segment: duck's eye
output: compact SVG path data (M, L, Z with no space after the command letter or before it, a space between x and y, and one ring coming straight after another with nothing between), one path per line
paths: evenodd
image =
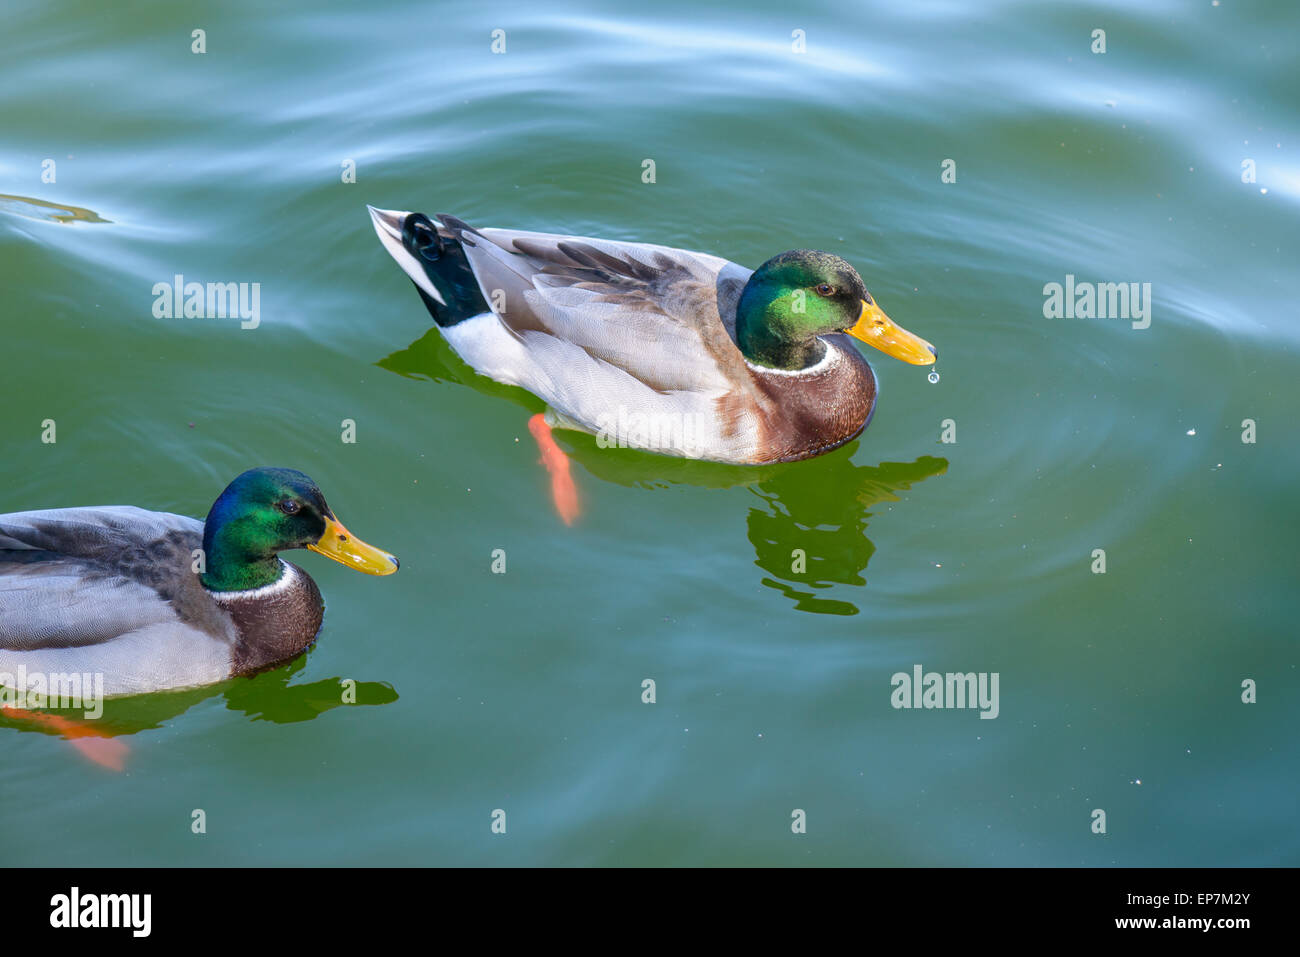
M279 507L286 515L293 515L299 512L301 507L299 503L291 499L287 499L279 502Z
M825 296L830 296L835 290L830 284L822 283L815 287L815 291L820 295Z

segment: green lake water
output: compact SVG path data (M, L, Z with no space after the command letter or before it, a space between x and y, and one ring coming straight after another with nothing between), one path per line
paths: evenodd
M197 691L110 702L104 721L131 748L122 774L89 763L59 736L0 726L0 843L5 861L29 864L1268 865L1300 863L1297 632L1297 227L1300 208L1300 8L1285 2L779 4L369 3L9 3L0 48L1 510L127 503L201 517L230 478L253 465L305 470L356 535L401 557L401 573L377 580L297 552L327 598L325 626L312 651L275 671ZM592 438L562 432L584 511L571 529L558 520L526 421L542 404L476 377L442 344L413 288L377 242L364 205L459 215L472 223L654 242L715 253L750 267L794 246L829 249L854 263L890 317L940 348L939 379L872 351L881 396L862 439L817 460L761 469L726 468L598 447ZM999 712L892 707L892 675L914 669L999 675ZM153 285L186 281L260 283L260 320L155 318ZM1044 317L1045 285L1149 282L1150 320ZM341 680L358 681L358 705L339 706ZM191 833L193 809L206 811L207 834Z

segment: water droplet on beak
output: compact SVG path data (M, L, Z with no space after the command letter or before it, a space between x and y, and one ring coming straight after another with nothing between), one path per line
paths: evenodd
M932 369L928 375L928 381L932 384L937 384L940 380L940 376L938 372Z

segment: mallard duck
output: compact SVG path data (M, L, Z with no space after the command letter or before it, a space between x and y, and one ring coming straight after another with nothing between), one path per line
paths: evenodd
M412 280L439 329L456 353L479 374L528 390L547 403L546 425L596 433L599 442L724 463L753 465L807 459L848 443L866 427L876 403L876 383L872 368L848 339L850 335L896 358L919 366L935 362L938 353L929 343L894 324L867 291L857 271L838 255L803 249L780 253L752 272L723 258L656 245L471 226L454 216L368 208L382 244ZM534 427L545 456L552 453Z
M104 695L134 694L203 685L254 672L299 654L314 640L324 616L320 592L308 573L276 555L286 549L307 548L368 574L387 575L398 570L398 559L357 539L338 522L313 480L297 470L259 467L237 476L214 503L205 521L127 506L52 509L0 515L0 684L10 684L20 674L102 674Z

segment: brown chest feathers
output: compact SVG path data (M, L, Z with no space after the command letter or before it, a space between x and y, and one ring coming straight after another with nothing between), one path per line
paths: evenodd
M870 420L876 398L876 381L870 366L845 335L823 336L827 346L827 356L813 367L793 373L749 367L754 383L767 401L760 403L760 422L755 460L760 463L792 461L820 455L848 442L860 434Z
M286 570L281 580L269 586L249 592L221 595L213 592L213 597L230 615L236 628L237 640L232 650L232 675L246 675L296 656L312 643L319 631L323 618L323 601L318 588L310 576L291 563L284 562Z

